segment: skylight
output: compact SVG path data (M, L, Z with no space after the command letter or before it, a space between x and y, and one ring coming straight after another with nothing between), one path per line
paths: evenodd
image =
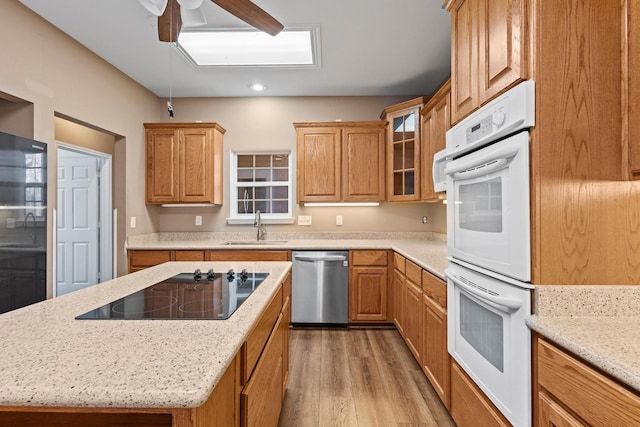
M317 53L315 47L315 31L311 29L286 29L274 37L260 31L242 30L209 30L182 31L178 39L179 48L198 66L203 67L312 67L317 66Z

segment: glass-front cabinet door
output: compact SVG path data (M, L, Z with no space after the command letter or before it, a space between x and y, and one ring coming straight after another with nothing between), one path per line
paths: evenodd
M427 97L420 97L399 105L404 108L394 111L387 111L387 120L389 124L388 153L388 200L395 202L420 200L420 145L419 112Z

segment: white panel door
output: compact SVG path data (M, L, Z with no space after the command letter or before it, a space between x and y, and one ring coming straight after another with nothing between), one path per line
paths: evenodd
M98 283L99 231L98 223L99 213L99 195L97 167L98 160L94 157L59 149L58 164L58 202L57 225L57 295L62 295Z

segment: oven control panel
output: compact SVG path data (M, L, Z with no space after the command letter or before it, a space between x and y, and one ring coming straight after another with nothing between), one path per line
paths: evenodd
M529 80L521 83L493 100L468 116L449 130L446 135L446 157L455 158L489 144L518 131L534 126L535 122L535 86L533 81Z

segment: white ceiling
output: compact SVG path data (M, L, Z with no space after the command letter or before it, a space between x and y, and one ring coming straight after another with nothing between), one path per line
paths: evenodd
M317 69L196 69L170 44L157 41L156 19L136 0L19 0L24 4L139 83L161 97L168 97L170 86L174 97L222 97L257 96L248 88L249 83L260 82L269 88L259 96L346 96L423 95L433 93L450 73L450 14L441 8L443 0L253 0L261 7L281 22L285 27L320 26L321 67ZM213 3L205 0L203 8L209 26L217 28L245 28L249 26Z

